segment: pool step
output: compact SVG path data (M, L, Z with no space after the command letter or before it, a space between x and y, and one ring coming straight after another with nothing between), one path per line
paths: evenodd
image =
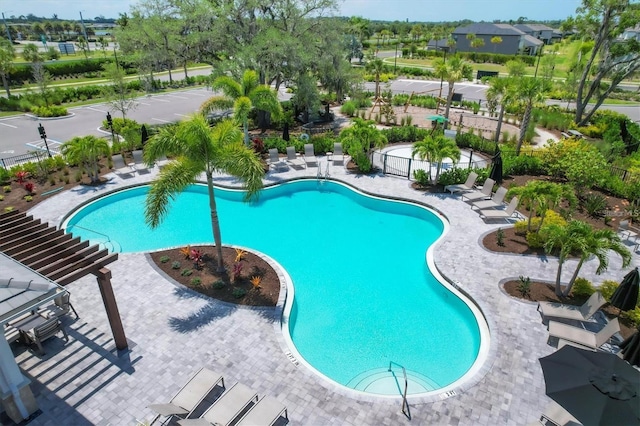
M349 381L346 386L356 390L377 394L401 396L404 390L404 377L401 369L394 369L390 372L387 368L378 368L365 371L359 374ZM407 378L408 386L407 395L423 393L435 390L442 387L432 380L422 374L411 371L407 371Z

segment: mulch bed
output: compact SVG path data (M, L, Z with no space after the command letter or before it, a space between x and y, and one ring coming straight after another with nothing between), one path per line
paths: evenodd
M275 271L266 261L252 253L246 253L238 263L242 265L242 270L238 277L232 282L231 274L236 263L237 251L230 247L223 247L223 262L225 266L225 272L217 273L217 255L215 246L193 246L189 248L203 252L202 266L198 269L194 268L194 263L178 248L150 253L155 264L167 275L181 284L197 292L222 301L247 306L275 306L279 297L280 287L280 281ZM259 287L255 287L250 280L254 277L260 277Z

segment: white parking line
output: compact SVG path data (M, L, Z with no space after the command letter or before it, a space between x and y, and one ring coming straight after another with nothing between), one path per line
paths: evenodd
M0 122L0 125L2 125L13 128L17 128L17 126L15 126L3 123Z
M164 120L155 118L152 118L152 120L153 120L165 123L171 123L171 121Z
M153 98L154 100L159 102L170 103L170 101L162 99L154 98Z
M96 108L90 107L86 107L86 109L87 109L103 113L107 113L107 111L98 109Z
M137 101L137 103L143 105L148 106L152 105L147 103Z
M165 95L165 96L174 98L179 99L189 99L188 97L184 97L175 95Z
M189 117L189 115L177 113L174 113L174 115L182 117Z
M483 88L476 90L475 93L481 92L486 90L486 88Z
M197 96L204 97L208 97L208 95L200 93L196 93L196 92L191 91L189 92L182 92L183 94L187 94Z

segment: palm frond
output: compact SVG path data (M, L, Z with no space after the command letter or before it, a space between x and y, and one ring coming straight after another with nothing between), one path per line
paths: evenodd
M218 96L214 96L206 101L201 105L199 109L200 113L206 116L207 115L214 111L223 110L229 109L233 107L233 99L228 97Z
M223 76L216 78L212 84L212 89L222 91L225 96L234 99L244 95L242 85L229 76Z

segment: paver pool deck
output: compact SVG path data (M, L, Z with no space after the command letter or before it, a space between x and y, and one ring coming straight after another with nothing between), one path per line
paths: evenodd
M551 400L545 396L543 374L537 359L555 351L547 342L547 331L534 304L514 300L500 290L500 280L526 275L534 279L554 280L557 259L495 254L487 251L478 243L486 232L506 226L505 222L487 224L459 197L446 194L426 194L411 189L409 180L378 175L366 176L347 174L343 166L333 165L330 176L368 192L415 200L432 206L442 212L451 224L450 230L434 249L435 263L443 275L454 281L475 300L487 319L491 334L489 355L479 374L458 389L452 397L409 398L412 421L401 413L401 399L359 397L314 374L302 364L296 365L285 355L288 349L280 331L280 318L274 309L235 308L194 294L169 281L156 270L144 253L120 254L118 261L110 265L113 285L130 348L121 354L116 351L95 277L88 276L67 286L80 319L67 321L69 343L56 338L46 341L47 356L41 357L21 347L16 348L16 358L22 370L33 382L32 386L42 413L31 421L31 425L134 425L139 421L150 421L154 415L147 405L168 401L197 369L206 366L224 375L226 384L241 382L263 395L270 395L287 405L291 425L464 425L527 424L537 419ZM122 187L149 181L158 173L156 168L149 173L126 179L113 175L110 182L98 188L79 187L53 196L28 211L37 218L58 226L69 211L84 201ZM581 275L597 283L605 279L620 280L629 269L640 264L638 256L634 254L632 264L623 271L618 256L611 256L608 273L595 277L596 261L586 262ZM316 176L317 167L267 174L265 184L302 176ZM312 252L314 238L300 239L300 246ZM576 264L569 260L564 279L568 279ZM220 176L216 180L223 185L234 184L228 177ZM327 235L321 228L317 233L324 238L343 238L338 234ZM325 171L326 159L320 156L320 167Z

